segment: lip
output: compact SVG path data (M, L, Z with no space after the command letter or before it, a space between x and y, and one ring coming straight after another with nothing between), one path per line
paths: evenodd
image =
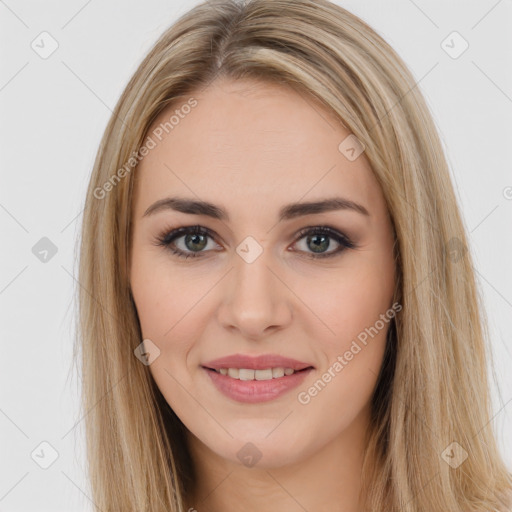
M242 381L219 373L207 367L202 368L207 374L217 389L226 396L234 401L246 403L258 403L270 401L278 398L301 384L304 380L314 369L313 366L288 376L259 381L255 380L249 381ZM253 360L253 364L257 363ZM245 368L250 368L246 365Z
M239 354L235 354L216 359L202 364L202 366L210 369L231 368L241 368L259 370L279 367L290 368L296 371L302 370L310 367L314 368L312 364L285 357L275 354L265 354L254 356Z

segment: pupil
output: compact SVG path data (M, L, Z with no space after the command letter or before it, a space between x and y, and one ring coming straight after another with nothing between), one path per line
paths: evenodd
M314 242L313 250L316 252L322 252L322 250L324 250L328 248L329 244L329 240L327 236L323 235L316 235L308 237L308 242L312 241L313 240L318 240L319 238L323 239L323 242L317 243L319 242L315 241ZM316 250L319 249L321 250Z
M195 250L194 248L189 246L188 242L192 240L192 244L199 244L198 250L199 248L199 250L205 247L206 245L206 241L204 236L199 234L194 234L190 235L187 235L185 239L185 243L187 247L191 250ZM197 239L202 239L202 241L198 242Z

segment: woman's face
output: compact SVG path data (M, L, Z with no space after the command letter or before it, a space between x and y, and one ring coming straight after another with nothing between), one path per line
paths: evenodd
M316 102L282 86L243 81L220 81L162 113L148 132L156 144L139 164L133 208L134 227L130 271L131 287L151 363L148 367L164 397L192 435L193 443L205 451L240 464L270 468L296 462L343 438L349 446L359 446L369 417L369 404L383 357L395 282L393 251L394 236L383 195L365 156L346 130ZM215 362L230 355L247 359ZM195 232L184 229L198 225L203 231Z

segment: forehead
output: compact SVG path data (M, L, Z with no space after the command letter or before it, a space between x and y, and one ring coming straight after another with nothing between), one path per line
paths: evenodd
M278 84L249 81L232 81L224 79L213 84L203 91L193 93L174 103L158 116L148 133L157 144L142 160L137 170L137 186L141 209L168 195L196 196L210 202L243 206L264 199L266 203L279 205L300 200L314 200L338 194L368 205L382 203L380 189L364 153L352 162L339 150L339 145L351 134L332 113L310 97Z

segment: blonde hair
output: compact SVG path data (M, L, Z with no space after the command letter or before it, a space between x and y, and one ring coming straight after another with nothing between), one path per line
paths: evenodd
M80 245L77 346L81 352L82 392L91 492L97 511L183 511L195 478L181 423L160 393L148 369L133 355L142 338L128 277L132 229L131 214L136 163L151 124L164 108L190 97L219 77L276 82L317 100L365 145L365 153L381 186L396 231L397 299L404 306L388 336L386 354L372 402L372 419L363 474L365 510L413 512L436 511L505 511L512 478L499 454L492 427L487 368L487 328L465 232L439 136L417 84L399 56L371 27L350 12L325 0L213 0L194 7L163 34L135 72L121 96L106 129L97 154L86 197ZM458 468L451 468L442 453L455 441L468 455Z

